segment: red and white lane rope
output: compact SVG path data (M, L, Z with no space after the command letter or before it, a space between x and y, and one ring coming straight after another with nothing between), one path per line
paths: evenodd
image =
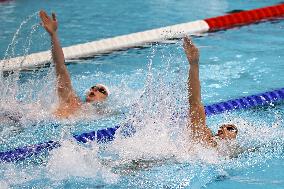
M99 54L108 53L113 51L125 49L144 45L148 43L159 42L167 39L178 38L186 34L190 34L192 35L215 31L232 28L232 27L246 25L279 17L284 16L284 3L278 5L240 12L212 18L185 23L139 32L96 41L67 47L63 48L66 60L76 59L80 58L89 57ZM4 71L12 70L27 69L38 67L50 62L51 58L50 51L43 51L45 52L34 53L26 56L18 57L0 61L0 70L2 67Z

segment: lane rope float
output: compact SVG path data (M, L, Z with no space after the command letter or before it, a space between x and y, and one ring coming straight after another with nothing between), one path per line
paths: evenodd
M159 42L173 38L179 38L187 34L198 34L232 28L233 27L251 24L284 16L284 3L277 5L234 13L229 14L222 16L189 22L140 32L100 40L71 46L63 48L65 59L69 60L87 57L91 57L98 54L111 53L109 52L120 50L136 47L155 42ZM0 65L3 71L20 70L30 69L36 67L40 67L46 64L50 63L51 57L50 51L34 53L26 56L22 56L0 61Z

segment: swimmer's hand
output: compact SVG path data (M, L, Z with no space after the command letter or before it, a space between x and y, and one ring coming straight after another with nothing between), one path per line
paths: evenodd
M183 42L183 47L186 54L188 60L190 64L198 64L199 60L199 51L198 49L194 44L191 39L187 36L183 38L184 44Z
M58 27L58 26L55 13L52 13L52 18L48 16L46 12L42 10L39 13L39 15L41 19L41 24L50 35L51 36L52 36L57 33L56 32Z

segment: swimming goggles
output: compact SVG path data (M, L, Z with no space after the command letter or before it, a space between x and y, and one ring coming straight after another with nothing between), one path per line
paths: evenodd
M224 128L229 131L232 132L233 132L237 133L238 131L236 127L234 126L227 125L229 126L225 126Z
M105 88L104 87L100 87L95 85L96 86L92 86L90 89L92 90L96 90L105 95L109 95L108 94ZM94 92L91 91L89 95L92 96L94 95Z

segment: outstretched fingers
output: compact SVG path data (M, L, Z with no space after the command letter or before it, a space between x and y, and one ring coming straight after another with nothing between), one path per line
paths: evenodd
M40 18L43 20L47 18L47 15L45 11L41 10L39 13Z
M41 10L39 13L39 16L41 20L41 24L50 35L54 35L52 34L56 33L57 28L57 24L55 12L54 14L53 12L51 17L49 16L48 15L45 11Z
M53 21L57 21L56 16L56 15L53 11L52 15Z
M47 23L50 19L48 15L47 15L45 11L41 10L39 14L40 17L43 23Z

